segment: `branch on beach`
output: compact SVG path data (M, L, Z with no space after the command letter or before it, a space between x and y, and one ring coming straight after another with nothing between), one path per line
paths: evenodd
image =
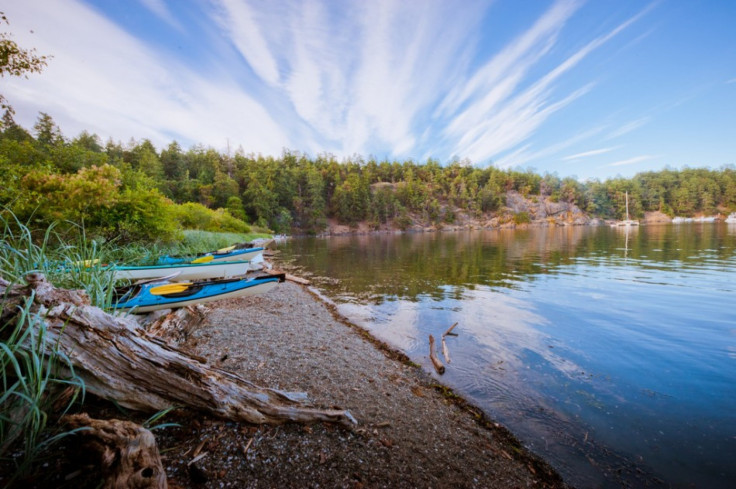
M4 297L0 325L17 321L18 306L33 297L31 313L38 315L47 326L48 345L56 345L70 360L75 372L84 382L86 391L130 409L148 412L160 411L175 406L190 408L231 420L260 424L264 423L277 424L289 421L300 422L324 421L351 424L356 422L348 411L336 409L317 409L307 405L306 394L286 392L258 386L232 373L207 365L206 360L173 347L160 339L150 335L131 318L110 315L89 303L89 299L84 292L57 289L40 274L28 274L26 278L27 286L9 286L0 282L0 296Z

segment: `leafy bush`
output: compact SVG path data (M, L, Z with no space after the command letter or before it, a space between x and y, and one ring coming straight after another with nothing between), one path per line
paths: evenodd
M197 229L205 231L220 232L248 233L251 231L251 227L243 221L232 216L228 210L224 209L212 210L199 203L188 202L184 204L174 205L174 215L179 225L185 229Z
M529 223L532 221L528 212L520 212L516 214L515 214L513 219L516 224L520 224Z

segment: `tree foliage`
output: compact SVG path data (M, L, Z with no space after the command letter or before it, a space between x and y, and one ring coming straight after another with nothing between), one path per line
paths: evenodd
M96 135L85 132L68 141L48 114L41 113L32 134L14 123L8 111L0 137L0 167L6 184L0 189L0 203L22 217L38 221L63 220L81 222L101 235L126 240L172 238L176 228L193 228L217 231L247 232L249 222L280 232L320 233L331 219L353 226L363 221L376 228L387 223L406 230L417 219L430 223L452 223L459 214L486 218L504 211L507 192L515 191L532 199L542 198L573 204L595 217L623 219L627 194L630 216L637 218L650 211L660 211L673 217L736 211L736 169L728 165L720 169L684 168L641 173L633 177L581 182L573 178L516 169L478 168L465 161L454 161L444 166L432 159L424 163L354 158L341 159L325 153L313 158L287 150L279 157L241 154L224 155L211 148L196 146L185 150L175 141L159 152L150 141L108 142L103 147Z
M7 32L0 32L0 77L11 76L19 77L26 76L30 73L39 73L47 64L49 57L37 55L35 49L25 49L20 47L12 38L11 34ZM0 105L2 109L12 111L4 96L0 93ZM0 23L10 24L4 12L0 12Z

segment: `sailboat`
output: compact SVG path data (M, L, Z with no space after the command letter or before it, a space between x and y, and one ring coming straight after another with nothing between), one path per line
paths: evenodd
M629 219L628 193L627 191L625 195L626 197L626 219L618 222L614 225L619 226L625 226L627 227L636 226L640 225L638 220L633 220Z

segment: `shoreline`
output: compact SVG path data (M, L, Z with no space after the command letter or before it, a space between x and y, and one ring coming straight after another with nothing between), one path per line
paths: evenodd
M541 219L535 219L528 222L518 223L514 222L512 217L507 216L503 220L496 217L485 219L461 219L458 223L420 224L414 224L404 229L397 227L392 223L388 223L375 228L370 226L365 222L361 222L356 225L343 225L332 219L325 230L312 236L323 238L341 236L384 234L451 232L489 230L516 230L548 228L615 226L619 220L585 216L568 219L553 218ZM643 225L655 225L670 224L674 222L672 218L658 211L649 211L639 222ZM723 222L723 214L717 214L712 221L692 221L695 222ZM296 233L286 238L310 236L305 233Z
M511 432L432 377L401 352L379 340L340 314L334 306L308 287L286 282L265 295L221 302L209 307L204 323L194 330L184 346L221 368L231 371L257 384L278 389L306 392L316 407L337 407L348 409L358 421L358 427L346 429L329 425L233 426L233 432L223 434L222 425L234 425L214 419L167 430L160 442L171 487L189 487L192 478L186 453L202 439L218 439L218 447L207 445L212 456L198 463L209 478L204 487L446 487L503 487L526 486L553 488L569 487L546 461L524 448ZM228 444L237 456L228 455ZM221 444L227 450L218 456Z

